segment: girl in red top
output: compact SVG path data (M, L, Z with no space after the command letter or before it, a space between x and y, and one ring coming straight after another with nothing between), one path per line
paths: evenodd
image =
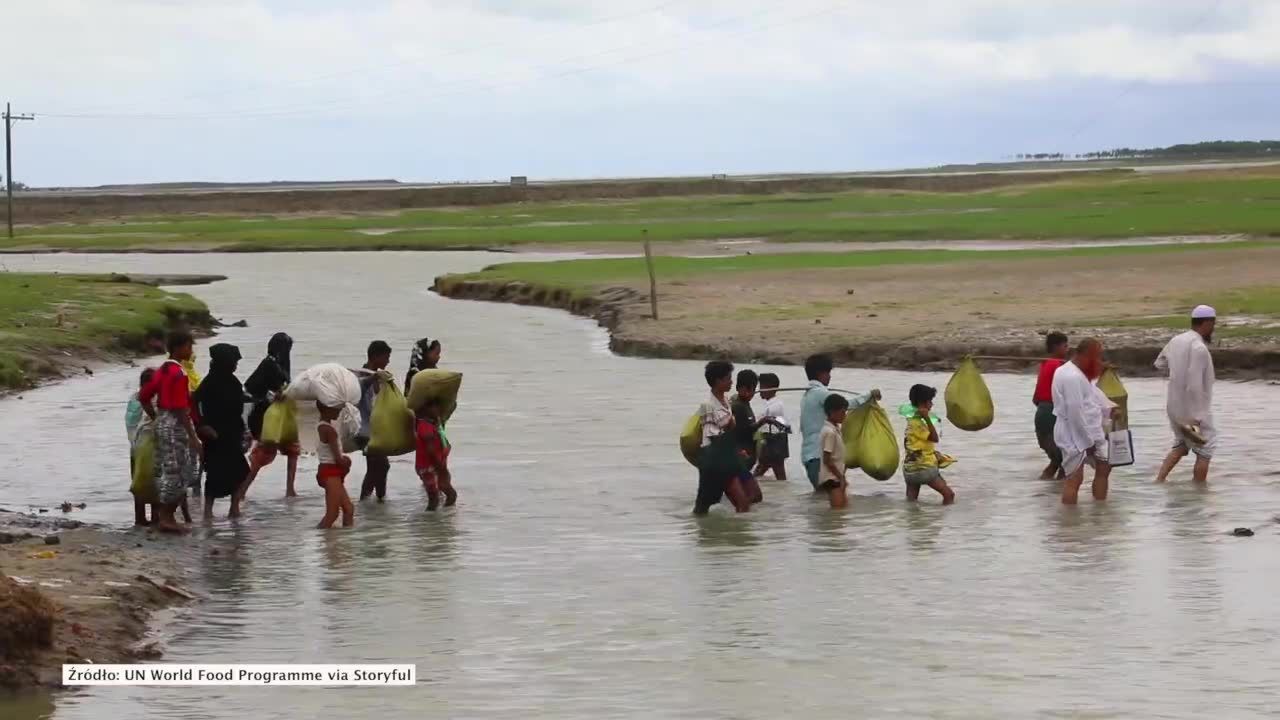
M194 340L190 333L175 331L167 339L169 357L139 392L138 399L145 413L155 421L155 479L158 513L157 528L169 532L184 532L185 528L177 523L174 512L185 503L187 489L195 479L201 445L196 432L188 379L180 363L192 356Z
M1036 407L1035 427L1038 443L1049 459L1049 464L1042 473L1041 479L1048 480L1056 478L1062 479L1062 454L1054 442L1054 430L1056 419L1053 411L1052 384L1055 373L1065 362L1069 352L1069 339L1064 333L1052 332L1046 336L1046 348L1050 357L1043 361L1039 370L1037 383L1033 395L1033 403Z
M440 407L438 401L432 400L418 410L415 420L416 456L415 469L428 495L428 511L434 511L439 505L440 492L445 494L445 507L451 507L456 503L457 494L452 485L448 462L450 447L440 416Z

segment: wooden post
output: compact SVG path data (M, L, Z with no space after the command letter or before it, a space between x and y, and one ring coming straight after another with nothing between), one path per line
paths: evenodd
M651 244L647 238L647 229L642 231L645 236L644 245L644 251L649 278L650 290L650 299L652 318L656 321L659 317L658 310L657 287L656 277L651 248Z

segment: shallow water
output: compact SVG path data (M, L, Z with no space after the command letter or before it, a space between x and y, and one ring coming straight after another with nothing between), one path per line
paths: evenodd
M292 717L697 717L1242 717L1270 714L1280 686L1280 562L1274 415L1280 387L1219 383L1217 404L1223 441L1209 489L1191 487L1186 466L1167 487L1150 483L1167 441L1160 381L1128 381L1139 463L1115 473L1111 502L1062 509L1052 484L1034 479L1043 463L1031 433L1030 376L988 376L1000 413L995 426L977 435L944 429L942 448L962 461L946 473L959 495L955 507L904 504L901 484L856 476L851 511L833 514L798 482L765 484L766 505L748 516L689 517L696 478L675 449L677 428L706 392L698 363L613 358L602 331L589 322L550 310L440 299L426 291L434 274L488 265L497 255L381 254L6 257L8 269L223 273L230 281L191 289L225 320L248 319L249 329L226 329L219 340L242 345L247 375L273 332L286 329L297 339L295 366L330 360L359 363L368 339L385 338L397 349L392 366L402 372L410 340L424 334L444 340L444 365L466 373L461 409L451 427L460 508L428 515L408 458L394 463L387 505L359 505L355 531L311 530L323 511L311 460L304 459L298 501L284 502L282 462L256 483L242 523L219 522L190 541L221 549L198 569L213 597L173 630L165 660L176 662L416 662L419 680L413 689L105 688L57 697L53 718ZM123 408L138 371L121 367L0 401L0 446L7 461L0 506L86 501L83 520L129 521ZM895 408L914 381L945 385L944 375L838 370L835 387L881 387ZM803 384L799 368L780 368L785 385ZM1228 536L1236 525L1259 529L1251 540Z

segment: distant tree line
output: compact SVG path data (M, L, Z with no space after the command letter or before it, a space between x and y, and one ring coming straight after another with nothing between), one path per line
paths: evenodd
M1099 159L1180 159L1238 157L1255 157L1276 154L1280 155L1280 141L1208 141L1196 143L1178 144L1165 147L1140 149L1127 147L1069 155L1062 153L1018 153L1015 158L1021 161L1059 161L1067 159L1092 160Z

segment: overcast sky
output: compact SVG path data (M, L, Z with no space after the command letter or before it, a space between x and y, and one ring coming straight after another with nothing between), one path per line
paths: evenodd
M395 178L418 181L487 180L523 173L538 178L873 169L1001 159L1018 152L1087 150L1214 139L1280 139L1280 0L514 0L10 0L1 11L7 60L0 67L0 98L40 118L16 127L15 178L40 186L152 181Z

